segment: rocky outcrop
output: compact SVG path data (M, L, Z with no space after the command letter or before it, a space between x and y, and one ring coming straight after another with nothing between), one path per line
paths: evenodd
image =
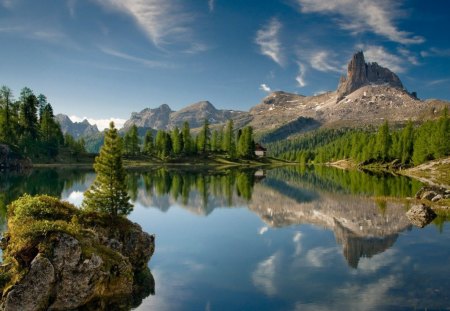
M406 214L411 223L418 227L423 228L436 218L437 215L435 213L430 207L423 204L419 204L421 205L416 205L412 206L408 212Z
M388 69L381 66L376 63L366 63L365 61L363 52L360 51L353 55L352 59L348 65L347 77L341 77L337 91L338 95L338 101L345 97L345 96L362 87L369 84L376 84L381 85L386 84L394 88L403 89L402 83L396 74Z
M25 158L18 153L13 151L10 146L4 144L0 144L0 171L5 170L21 170L29 168L33 165L29 158Z
M450 189L447 189L443 187L435 186L423 186L416 194L416 199L428 200L429 201L436 202L441 200L442 199L449 199L450 197Z
M133 124L140 128L163 129L167 129L168 127L170 114L173 112L167 104L165 104L153 109L147 108L138 113L137 112L133 112L130 119L125 122L124 127L125 130L129 129Z
M197 128L203 125L205 119L208 119L210 124L214 124L223 123L242 114L242 112L229 110L221 110L217 109L208 101L201 101L190 105L178 111L172 111L168 105L164 104L157 108L153 109L147 108L138 113L133 112L130 119L124 124L124 130L129 129L133 124L140 128L159 130L169 130L175 127L181 128L184 122L188 122L191 128Z
M86 119L81 122L72 122L70 118L66 115L62 114L59 114L55 116L56 121L60 124L63 134L69 134L77 139L80 138L89 137L100 133L96 125L91 125Z
M2 274L9 277L9 281L1 285L3 292L0 309L5 311L14 310L71 310L81 308L88 310L110 310L113 305L115 310L128 310L139 304L143 298L154 292L154 280L147 265L154 251L154 237L142 231L139 225L133 223L122 217L117 218L95 213L85 213L69 204L47 196L33 197L25 196L12 203L9 207L8 230L2 242L3 256L7 268L3 268Z

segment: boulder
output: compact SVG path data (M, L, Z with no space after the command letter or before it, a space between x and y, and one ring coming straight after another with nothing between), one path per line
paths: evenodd
M436 216L435 212L428 206L427 206L423 204L419 204L421 205L416 205L412 206L410 210L406 213L406 215L412 224L418 227L422 228L424 227L432 221Z
M427 200L435 202L440 200L444 198L446 198L446 196L450 190L447 189L442 187L434 186L424 186L417 192L415 196L417 200L418 199Z
M30 269L20 282L13 286L7 295L4 305L4 311L15 311L19 310L24 311L28 311L45 310L49 300L55 280L55 273L54 268L51 262L41 254L38 254L31 263Z
M83 212L72 205L47 196L32 197L25 196L9 205L8 231L2 241L3 254L5 265L1 266L0 272L5 273L9 280L1 284L3 294L0 304L0 310L73 310L81 308L85 310L129 310L134 307L147 295L154 293L154 280L147 265L154 251L154 236L143 232L141 227L123 217L114 217L104 214Z

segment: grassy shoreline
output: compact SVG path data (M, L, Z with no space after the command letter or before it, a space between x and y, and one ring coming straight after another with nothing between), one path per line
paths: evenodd
M237 159L231 159L221 156L210 156L208 157L199 157L197 158L191 157L176 159L161 160L161 159L153 157L142 157L124 158L123 163L126 169L152 168L157 167L161 167L186 168L190 167L210 169L211 168L220 169L238 167L247 167L252 168L272 166L271 167L290 165L295 165L295 163L285 161L273 158ZM62 162L44 163L33 163L32 168L69 168L92 169L94 162L94 158L87 161L73 162L66 161Z

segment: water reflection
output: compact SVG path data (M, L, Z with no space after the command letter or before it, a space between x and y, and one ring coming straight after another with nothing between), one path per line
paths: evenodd
M420 183L404 177L350 172L324 167L312 168L283 168L264 172L248 170L230 170L206 172L194 172L159 169L143 172L128 172L128 187L136 208L130 216L132 220L140 223L144 230L157 234L157 249L151 264L158 288L156 295L133 304L139 310L154 309L187 310L210 309L305 310L311 309L360 310L427 308L442 308L450 305L446 289L450 284L446 277L450 271L448 244L450 239L447 221L442 218L435 219L434 225L421 230L412 227L405 215L406 204L400 198L411 196L421 187ZM2 197L3 205L24 191L50 191L76 204L81 202L83 193L94 179L93 172L31 172L28 183L24 178L0 178L0 189L11 189L7 197Z

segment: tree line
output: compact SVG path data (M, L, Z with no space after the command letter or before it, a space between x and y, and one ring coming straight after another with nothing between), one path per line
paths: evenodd
M0 143L6 144L18 150L20 153L33 159L40 158L53 158L57 156L62 146L67 147L73 154L77 154L85 152L84 141L77 141L69 135L63 135L60 125L55 119L52 106L47 100L46 96L42 94L36 96L30 88L24 87L21 91L18 99L15 100L12 90L6 86L0 87Z
M311 162L318 163L330 162L342 159L350 159L365 164L373 162L385 163L395 161L403 165L418 165L427 161L444 157L450 155L450 122L447 107L439 119L427 121L416 127L410 120L402 129L390 129L387 120L375 131L361 129L333 130L318 133L324 138L326 143L317 142L317 137L310 135L297 141L299 148L288 150L280 141L278 149L284 151L278 155L283 159L305 163Z
M174 127L171 131L157 130L155 137L153 130L147 130L142 142L141 142L136 125L132 125L123 137L124 153L127 156L147 155L154 156L164 159L187 157L197 155L221 154L226 156L231 159L242 158L250 159L254 157L255 147L252 127L248 126L235 131L233 121L229 120L224 128L211 130L209 122L206 118L202 127L197 136L192 133L188 122L186 121L181 129Z

